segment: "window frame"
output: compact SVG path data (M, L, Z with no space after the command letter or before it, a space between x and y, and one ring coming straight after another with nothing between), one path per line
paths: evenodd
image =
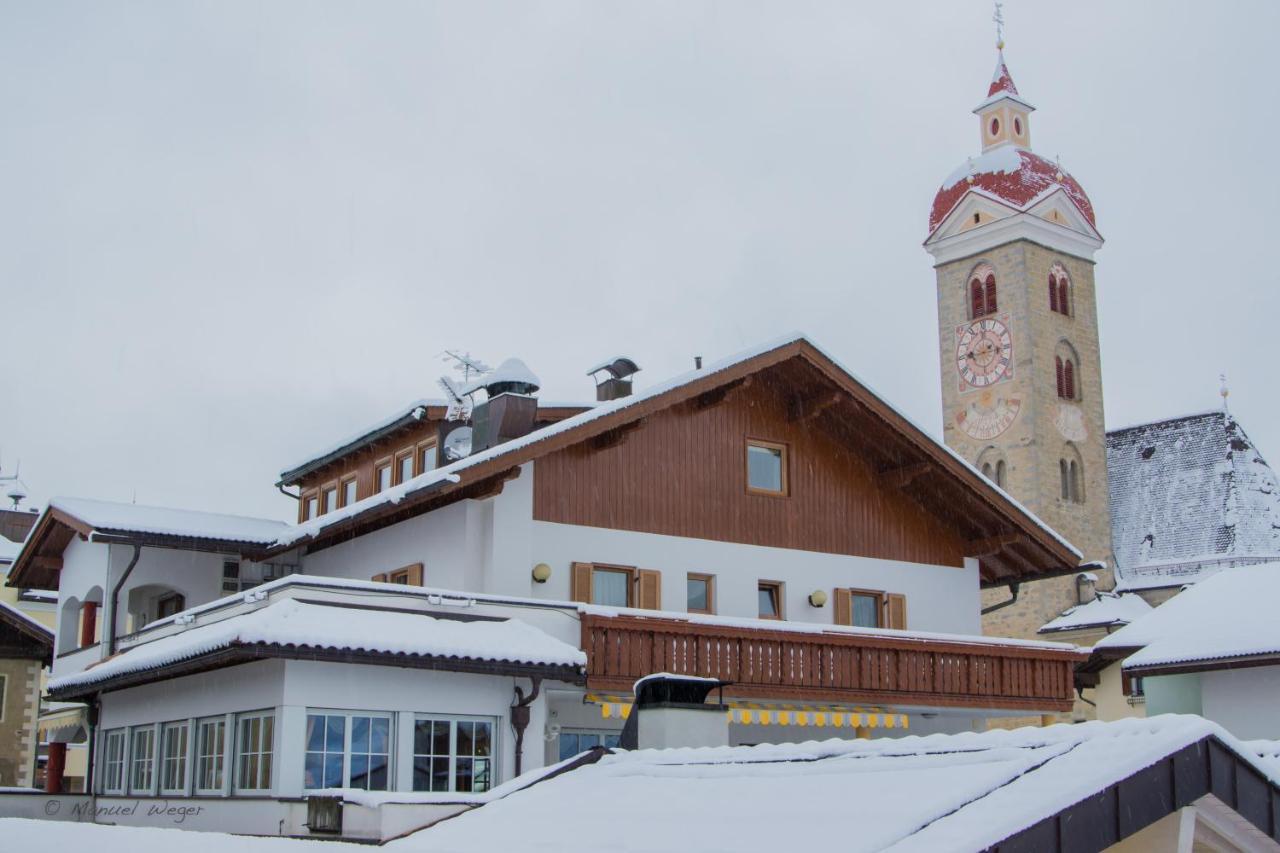
M762 579L757 582L757 603L759 603L759 592L768 588L772 597L775 609L775 615L771 616L764 615L759 613L759 606L757 607L758 613L757 618L778 621L785 621L785 613L784 606L785 598L784 593L785 583L780 581Z
M306 780L307 757L317 751L309 749L304 727L302 791L307 792L323 790L327 787L350 788L378 792L393 792L397 789L395 772L397 713L390 711L333 709L329 708L306 707L304 719L309 723L310 717L317 716L327 721L331 717L343 718L343 741L341 749L341 759L340 784L333 786L309 787ZM354 755L372 756L385 754L369 751L353 754L352 745L354 721L358 718L387 720L386 787L381 789L354 786L351 775ZM327 750L327 738L319 755L335 754Z
M784 498L790 496L789 465L789 449L787 444L758 438L747 437L745 441L744 454L744 469L747 494ZM751 469L750 462L752 447L779 452L780 478L780 489L776 490L753 486L751 482Z
M392 485L401 485L416 476L416 452L414 447L409 447L396 452L393 458L393 480ZM404 474L404 464L407 460L409 472L407 478Z
M710 615L715 615L715 575L706 573L688 572L686 578L686 612ZM696 609L689 606L687 589L689 581L703 581L706 585L706 597L707 607L703 609Z
M875 590L849 587L848 591L850 595L850 602L849 611L851 627L856 627L880 629L887 627L886 622L887 593L883 590ZM855 616L856 610L853 600L859 597L874 599L875 604L876 624L872 626L861 626L857 624Z
M130 768L129 730L126 726L104 732L101 762L103 777L99 785L101 794L123 796L127 794ZM120 749L115 785L111 784L111 767L113 763L111 759L111 744L118 736Z
M391 455L375 460L373 468L373 494L379 494L394 486L394 459ZM381 473L384 469L388 471L387 482L384 487L381 482Z
M157 785L158 792L162 795L184 795L188 793L191 767L190 761L191 741L191 721L187 719L164 722L160 724L157 757L158 772ZM185 736L179 742L179 753L172 756L168 752L169 732L185 729ZM170 765L176 765L180 773L179 785L174 786L167 785Z
M439 467L439 455L437 449L437 442L435 438L417 442L414 453L415 465L415 471L419 475L435 469ZM426 459L425 455L428 450L433 454L433 463L429 469L426 465Z
M321 515L320 510L319 489L314 487L302 492L299 496L299 522L305 522L317 518Z
M602 563L591 563L591 603L603 606L636 608L637 592L636 588L638 575L636 567ZM595 600L597 587L596 572L611 572L625 575L627 579L627 600L624 605L610 604L602 604Z
M501 753L501 718L487 715L446 714L422 712L413 714L414 730L410 735L413 739L409 752L413 766L410 773L411 779L410 789L415 792L446 793L484 793L498 786L498 770ZM436 753L417 753L416 728L420 721L445 722L449 723L448 789L444 791L435 791L430 788L420 789L416 787L417 762L420 757L429 759L438 757ZM474 750L470 756L458 756L458 723L487 723L490 728L489 754L481 758L488 762L489 784L483 791L478 791L473 787L471 791L459 791L457 787L457 771L459 758L477 760ZM428 780L432 776L428 766ZM471 779L475 779L476 775L473 770Z
M326 515L338 509L340 505L340 498L339 483L336 479L322 485L319 490L319 512L321 516ZM332 506L329 505L328 498L332 494Z
M223 795L227 792L228 775L228 714L197 718L194 722L194 756L191 769L192 779L192 790L195 795ZM217 752L205 754L204 749L204 728L210 725L222 727L218 742ZM212 759L217 777L217 785L213 787L205 787L201 784L203 777L203 766L206 759Z
M277 728L275 724L276 714L274 709L263 709L254 711L242 712L235 715L234 743L234 776L232 787L234 793L251 792L254 796L273 790L276 769L275 764ZM251 754L257 757L255 768L255 784L263 781L263 756L269 756L266 766L266 785L245 786L244 781L243 765L242 758ZM245 751L243 747L242 726L255 720L259 720L259 739L255 750ZM269 741L261 734L269 720L271 731Z
M157 761L158 724L147 724L131 727L129 741L129 761L128 792L132 795L154 796L158 781L156 769ZM146 787L136 784L137 769L144 764L148 766L147 771ZM141 761L136 753L138 747L144 740L149 742L149 756ZM146 738L139 738L140 734L145 734Z
M567 734L577 737L588 736L594 736L600 739L600 746L611 748L607 743L607 739L613 739L616 743L620 738L622 730L613 730L569 727L562 728L557 736L556 751L559 761L563 761L572 756L563 756L563 739ZM572 755L581 754L584 750L580 749Z
M344 507L349 506L359 500L358 478L354 474L342 478L339 482L339 487L338 502L340 507ZM348 490L349 486L351 490L351 494L348 498Z

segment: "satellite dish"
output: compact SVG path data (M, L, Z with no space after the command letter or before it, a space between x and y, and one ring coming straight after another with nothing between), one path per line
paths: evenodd
M456 461L471 454L473 428L464 426L451 431L444 440L443 447L446 458L451 461Z

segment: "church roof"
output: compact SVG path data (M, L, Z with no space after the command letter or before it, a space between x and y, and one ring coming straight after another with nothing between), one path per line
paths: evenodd
M999 91L1015 95L1019 94L1006 65L1002 50L998 56L996 68L988 92L988 97L996 95Z
M1091 202L1080 183L1056 164L1025 148L1003 145L967 161L952 172L943 183L934 199L929 218L929 232L933 233L969 190L984 193L1019 210L1026 210L1049 192L1060 187L1092 225L1096 225L1094 210Z
M1140 589L1192 583L1226 566L1280 559L1280 481L1234 417L1225 412L1215 411L1114 430L1106 434L1113 545L1119 589Z

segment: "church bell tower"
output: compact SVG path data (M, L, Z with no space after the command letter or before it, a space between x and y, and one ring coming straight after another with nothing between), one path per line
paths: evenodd
M966 160L944 182L933 201L925 247L935 259L939 321L938 327L945 442L1082 551L1086 560L1112 564L1105 437L1093 257L1102 244L1092 205L1080 184L1059 165L1031 151L1031 104L1018 92L1006 64L1000 39L996 67L986 96L974 110L979 124L980 153ZM1039 627L1078 602L1074 576L1024 584L1016 604L984 616L984 632L1004 636L1033 637ZM1114 582L1109 568L1098 568L1098 589L1110 589ZM985 592L984 606L1010 597L1008 588Z

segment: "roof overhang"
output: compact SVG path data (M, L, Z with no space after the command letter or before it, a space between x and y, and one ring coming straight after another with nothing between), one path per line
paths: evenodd
M1135 676L1188 674L1215 671L1271 666L1280 666L1280 651L1267 651L1254 654L1218 657L1201 660L1130 664L1127 661L1121 665L1125 673Z
M1059 187L1036 198L1024 208L1019 208L991 193L972 188L962 196L925 241L924 246L934 258L936 266L977 254L1020 239L1025 239L1092 263L1094 254L1103 244L1103 239L1063 189ZM1053 222L1034 212L1058 201L1072 215L1073 227ZM961 230L958 226L967 221L978 208L1008 211L987 224Z

